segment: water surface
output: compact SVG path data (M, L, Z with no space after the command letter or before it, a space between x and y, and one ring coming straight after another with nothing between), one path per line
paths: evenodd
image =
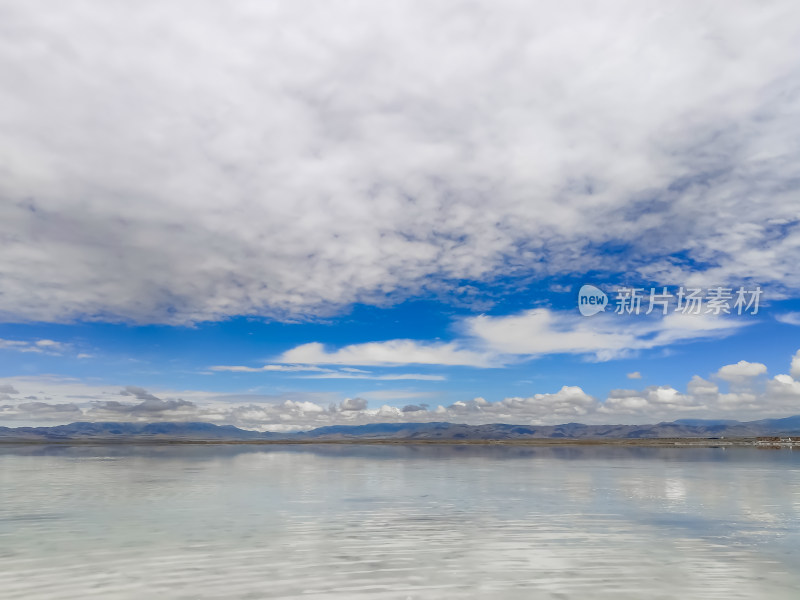
M387 599L448 598L616 598L762 598L797 599L800 588L800 451L743 448L671 448L439 446L85 446L75 447L7 446L0 449L0 595L7 599L81 598L383 598Z

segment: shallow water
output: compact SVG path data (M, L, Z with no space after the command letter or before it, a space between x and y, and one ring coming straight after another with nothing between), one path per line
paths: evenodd
M76 598L483 598L749 598L799 598L800 590L800 451L741 448L549 448L450 446L188 446L160 447L0 447L0 596L7 599Z

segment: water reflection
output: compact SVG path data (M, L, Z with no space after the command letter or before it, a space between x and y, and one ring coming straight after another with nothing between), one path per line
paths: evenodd
M800 453L737 448L522 447L518 446L30 446L0 447L0 578L5 598L140 598L144 596L199 598L686 598L795 598L800 582Z

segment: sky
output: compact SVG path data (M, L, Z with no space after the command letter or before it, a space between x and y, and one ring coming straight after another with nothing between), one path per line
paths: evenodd
M800 7L797 2L621 1L615 3L491 1L297 2L181 0L104 1L0 0L0 426L52 425L77 421L203 421L265 431L294 431L334 424L435 421L466 423L648 423L685 418L754 420L800 414ZM584 316L591 295L605 298L602 311Z

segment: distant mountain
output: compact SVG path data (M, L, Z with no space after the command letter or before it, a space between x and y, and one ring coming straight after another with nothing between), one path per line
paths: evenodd
M221 426L203 422L185 423L176 423L172 422L139 424L135 423L100 422L77 422L72 424L47 427L24 427L14 428L0 427L0 441L7 441L11 439L18 439L24 441L36 441L85 440L100 439L123 440L131 438L140 439L171 440L229 440L266 439L279 434L263 433L240 429L230 425Z
M695 426L708 426L731 425L737 425L741 423L740 421L732 420L718 420L696 419L680 419L673 422L677 424Z
M502 424L470 425L446 423L393 423L356 426L340 426L324 427L296 435L295 439L377 439L500 440L534 438L567 439L615 439L746 437L792 434L800 435L800 416L785 419L744 422L733 421L723 422L712 421L688 423L675 422L641 425L588 425L577 423L570 423L552 426L537 426Z
M379 439L404 440L474 440L551 439L631 439L749 437L787 435L800 435L800 415L786 418L744 422L725 420L707 420L691 419L643 425L589 425L574 423L551 426L537 426L502 424L468 425L443 422L419 423L383 423L347 426L330 426L297 433L265 433L241 429L229 425L221 426L208 423L148 423L81 422L50 427L0 427L0 442L60 442L73 440L92 441L284 441L372 440Z
M752 422L754 423L761 424L770 429L780 432L795 432L800 431L800 415L778 419L771 419Z

